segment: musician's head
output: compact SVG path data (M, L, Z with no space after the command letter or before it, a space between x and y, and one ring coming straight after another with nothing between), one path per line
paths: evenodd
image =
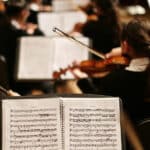
M137 18L129 22L123 29L121 39L121 44L124 55L125 54L129 55L131 57L137 57L150 56L150 22L148 20L144 19Z
M97 15L106 15L112 13L114 10L114 1L112 0L92 0L94 7L95 13L97 13Z
M17 19L21 19L25 21L26 21L26 20L29 15L29 11L27 6L26 1L22 0L10 0L8 3L7 7L6 8L6 14L11 18Z

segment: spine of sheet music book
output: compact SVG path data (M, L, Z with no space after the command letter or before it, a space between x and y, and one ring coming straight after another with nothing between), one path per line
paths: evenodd
M104 98L72 97L62 98L55 97L33 98L21 98L2 99L2 150L25 150L23 149L32 150L32 149L39 150L37 149L48 150L50 149L55 150L89 150L93 149L94 150L98 149L105 150L107 149L112 150L121 150L122 148L121 134L120 119L120 103L118 98Z
M60 116L61 130L61 138L62 136L61 140L62 144L61 142L62 146L62 150L65 150L64 135L64 129L65 131L64 124L64 118L65 116L64 111L64 107L63 102L64 101L60 100L60 115L62 116Z

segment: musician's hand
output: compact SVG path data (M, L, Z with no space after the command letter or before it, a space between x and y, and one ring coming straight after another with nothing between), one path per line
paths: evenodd
M27 23L26 26L26 30L28 34L33 34L35 30L35 28L36 30L38 26L35 24L31 23Z
M89 15L87 19L88 19L89 22L90 20L93 21L97 21L98 20L98 16L94 14L90 15Z
M84 27L84 23L78 23L76 24L75 25L73 31L76 32L81 32L82 30L83 25Z
M41 90L37 89L33 89L32 91L31 89L31 95L43 95L45 93Z
M79 68L77 68L69 70L76 79L85 78L89 77L88 76L86 73L82 72Z
M110 52L105 55L107 57L105 58L110 58L114 56L120 56L122 54L122 50L121 47L116 47L118 48L113 48Z
M11 90L8 90L8 95L11 96L20 96L20 94Z

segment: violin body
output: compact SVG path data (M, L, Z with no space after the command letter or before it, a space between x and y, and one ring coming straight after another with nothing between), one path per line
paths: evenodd
M121 56L117 56L115 57L111 57L113 58L106 59L102 61L96 61L92 60L82 61L80 64L80 69L84 72L91 72L95 73L93 72L109 71L120 68L121 67L127 66L129 64L129 60L125 57Z
M75 69L79 69L80 71L85 73L89 75L87 76L93 76L93 74L98 73L109 71L110 73L113 70L121 68L127 66L129 63L129 59L125 57L121 56L117 56L107 59L98 61L94 60L87 60L83 61L78 65L69 66L69 67L64 69L60 69L60 71L55 71L53 74L54 79L56 79L60 78L61 75L66 73L69 69L71 71Z

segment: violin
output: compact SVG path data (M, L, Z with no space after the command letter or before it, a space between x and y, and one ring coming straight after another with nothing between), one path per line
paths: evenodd
M74 69L78 69L82 72L86 73L89 76L94 76L95 73L109 72L111 72L113 70L127 66L129 63L130 62L129 59L123 56L117 56L113 57L103 60L98 61L94 60L85 60L80 62L80 64L75 64L71 66L66 67L68 68L61 69L58 71L54 71L53 73L53 77L54 79L58 79L60 78L63 73L64 75L67 71L71 71L76 78L80 78L73 72Z
M80 71L85 73L89 75L87 76L93 76L94 73L97 73L107 71L111 71L118 68L126 66L129 64L129 59L125 57L121 56L117 56L109 58L106 58L104 54L96 51L83 43L79 41L73 37L64 32L59 29L55 27L53 28L53 32L55 32L62 36L64 36L71 40L75 41L76 42L81 46L82 46L86 47L88 51L97 56L101 58L103 60L98 61L94 60L91 60L81 61L80 64L75 64L72 66L68 66L67 68L61 69L58 71L54 71L53 74L53 78L56 79L60 78L61 75L66 73L69 69L72 72L75 77L76 77L76 75L73 70L75 69L79 69Z
M80 69L83 71L89 73L87 72L92 72L92 73L96 72L109 71L122 67L127 66L129 63L129 59L123 56L117 56L113 57L103 60L98 61L94 60L82 61L80 65Z

